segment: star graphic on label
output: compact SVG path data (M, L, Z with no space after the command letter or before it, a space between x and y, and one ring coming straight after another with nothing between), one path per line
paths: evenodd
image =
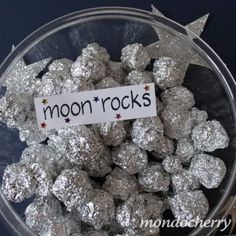
M65 120L65 123L70 123L71 120L68 116Z
M99 101L99 97L97 96L95 97L94 97L93 101L98 102Z
M115 118L119 120L121 118L121 114L119 113L120 114L116 114Z
M48 125L44 122L42 123L41 124L41 128L46 128L47 126Z
M145 84L144 89L145 91L149 91L150 90L150 86L146 85Z
M43 99L42 102L44 105L48 104L48 100L47 99Z

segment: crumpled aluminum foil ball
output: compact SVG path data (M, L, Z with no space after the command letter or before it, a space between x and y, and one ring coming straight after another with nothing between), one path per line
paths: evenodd
M200 219L204 219L206 216L208 212L209 207L208 202L205 196L201 190L196 190L192 191L183 191L179 192L172 197L168 197L168 201L171 209L175 217L181 221L185 220L188 221L196 221Z

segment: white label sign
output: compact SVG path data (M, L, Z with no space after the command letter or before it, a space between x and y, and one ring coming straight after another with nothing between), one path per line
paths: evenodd
M34 99L39 129L47 129L58 128L68 126L73 126L83 124L88 124L108 122L155 116L156 116L156 104L155 87L153 83L139 85L127 86L97 90L49 96L50 97L39 97Z

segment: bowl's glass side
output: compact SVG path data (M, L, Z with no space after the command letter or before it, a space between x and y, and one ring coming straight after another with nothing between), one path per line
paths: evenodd
M200 58L200 64L206 67L190 64L186 73L186 79L184 85L194 92L197 108L204 109L209 113L210 119L217 119L223 124L231 139L230 146L224 150L218 150L214 154L222 158L225 162L228 170L227 175L224 181L218 189L208 191L203 190L210 202L210 212L208 216L210 218L222 217L219 213L221 209L229 197L235 180L235 143L236 133L235 124L236 119L235 102L236 88L234 80L225 66L219 58L203 41L189 33L185 28L170 20L145 11L125 8L104 8L102 9L93 9L70 14L48 24L32 34L13 51L0 67L0 87L11 70L19 59L23 58L27 64L35 62L48 57L55 58L67 57L73 60L79 55L82 49L89 43L96 42L105 47L111 55L111 60L119 60L120 52L125 45L136 42L142 43L145 47L159 40L156 31L161 31L169 37L175 38L175 44L169 46L170 53L177 48L182 49L183 54L178 54L179 59L186 63L185 55L194 54L195 57ZM0 123L0 160L1 166L0 178L6 165L18 161L22 151L27 145L20 142L17 131L13 129L7 128L5 124ZM24 210L29 201L19 204L21 205L10 204L6 201L2 193L0 193L0 212L7 222L19 235L32 235L33 233L23 224ZM196 229L192 234L206 235L209 229ZM163 234L172 232L168 229L164 229ZM184 234L191 232L188 229L181 232ZM169 217L168 212L165 217Z

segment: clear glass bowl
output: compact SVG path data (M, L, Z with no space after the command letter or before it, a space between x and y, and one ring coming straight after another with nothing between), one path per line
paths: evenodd
M165 32L177 39L177 45L170 45L169 50L177 46L187 55L193 53L199 57L202 63L209 67L205 68L194 65L190 65L186 75L187 79L184 85L194 92L195 97L198 108L207 110L211 119L215 118L221 122L227 131L231 141L229 148L222 150L217 150L214 154L222 158L226 164L227 168L227 174L223 182L219 188L209 191L203 189L210 203L209 219L215 218L215 219L224 217L230 208L228 201L230 199L234 199L235 192L234 188L236 176L235 141L236 136L235 127L235 105L236 85L231 75L224 64L212 49L199 38L182 26L168 19L146 11L136 9L115 7L109 7L84 10L67 15L55 20L40 28L29 36L20 44L15 49L5 60L0 67L0 88L9 72L19 59L24 58L25 62L29 64L48 57L57 58L66 57L73 60L81 53L81 49L91 42L96 42L107 49L111 56L111 60L119 60L121 50L125 45L136 42L141 43L146 46L158 40L158 37L155 30ZM0 123L0 147L1 177L5 166L18 161L22 151L26 147L25 143L20 142L17 130L7 128L5 124ZM26 236L35 234L24 224L24 209L32 199L19 204L14 204L7 201L1 191L0 196L0 213L15 234ZM178 234L183 235L189 234L194 235L206 235L212 230L211 228L183 229L162 229L160 235ZM168 212L164 216L165 218L172 217ZM4 89L2 87L0 95L4 93ZM175 55L180 58L184 55ZM184 62L186 58L182 58Z

